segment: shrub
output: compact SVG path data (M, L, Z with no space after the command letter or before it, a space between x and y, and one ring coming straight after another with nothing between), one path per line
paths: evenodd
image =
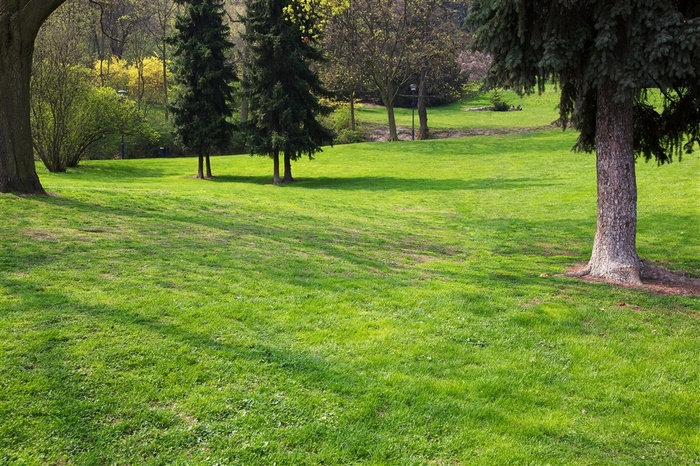
M501 92L499 89L493 89L491 97L491 103L494 111L508 111L511 106L505 101Z

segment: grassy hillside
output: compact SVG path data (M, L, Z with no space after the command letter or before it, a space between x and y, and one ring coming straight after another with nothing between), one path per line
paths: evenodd
M492 130L538 128L547 127L559 117L557 106L559 102L559 93L551 90L541 95L536 94L520 98L514 92L503 91L502 96L507 103L515 106L522 105L523 111L496 112L492 111L467 111L470 109L491 106L489 93L474 96L446 106L435 108L428 108L428 123L431 131L458 130L462 129L475 130ZM378 125L388 125L385 107L364 105L358 110L357 116L362 122ZM410 128L412 123L412 108L396 108L396 115L397 125ZM416 112L416 129L419 124Z
M700 350L700 304L695 297L663 296L576 281L560 275L569 266L587 259L595 226L594 157L570 153L574 134L552 131L515 136L341 146L294 165L300 182L283 188L269 185L271 161L243 156L214 158L215 181L194 181L195 159L90 162L64 175L40 174L51 198L0 197L0 394L0 464L384 464L407 465L510 464L693 464L700 461L700 381L696 367ZM639 163L640 207L639 251L643 256L700 276L697 185L698 156L664 167Z

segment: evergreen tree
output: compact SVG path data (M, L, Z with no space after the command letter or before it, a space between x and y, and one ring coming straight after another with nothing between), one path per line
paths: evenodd
M233 46L229 39L229 28L224 22L223 0L178 0L187 6L185 14L177 17L175 26L176 32L171 41L173 47L173 69L175 81L179 86L179 91L171 108L173 114L176 130L184 145L195 151L199 158L197 178L205 178L203 163L206 159L206 178L212 178L210 156L215 147L224 147L230 140L234 126L229 120L232 115L231 102L233 97L231 84L237 79L231 64L227 62L226 54Z
M273 183L278 184L292 182L291 162L306 154L310 159L324 145L333 143L334 133L318 121L318 116L329 113L330 109L319 102L319 97L329 94L322 86L317 73L311 69L312 64L323 61L323 54L315 45L317 37L312 34L313 26L305 17L304 28L293 18L294 3L290 0L248 0L245 21L246 31L244 36L249 52L243 88L245 96L249 99L250 115L247 125L247 146L252 154L269 155L273 160L274 170ZM282 153L284 157L284 178L280 179L279 161Z
M547 82L557 81L562 89L560 108L563 125L573 122L581 131L576 149L596 152L597 162L598 208L597 226L591 259L582 274L614 282L636 284L659 269L639 258L636 251L637 193L634 155L665 162L691 149L700 139L700 5L696 0L568 0L475 0L471 17L479 24L478 45L493 56L490 80L494 83L510 86L521 92L543 91ZM659 113L649 99L655 95L644 90L651 86L657 88L665 96L663 108Z

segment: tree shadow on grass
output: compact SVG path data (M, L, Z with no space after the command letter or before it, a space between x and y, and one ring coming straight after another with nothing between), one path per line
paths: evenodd
M200 439L193 425L206 412L184 412L175 405L187 404L188 393L213 385L208 381L216 379L215 385L235 387L228 397L242 397L228 402L238 402L258 398L256 409L266 416L270 415L264 402L271 392L283 390L288 383L313 393L332 392L347 400L362 396L375 381L342 363L332 362L321 356L297 350L283 337L272 335L263 321L258 326L247 323L242 332L253 334L251 339L222 341L213 330L171 319L167 309L148 309L138 312L106 306L85 304L55 290L43 290L41 302L51 302L51 308L42 309L31 318L32 341L24 344L28 351L12 350L21 339L10 345L3 359L12 369L4 374L5 382L13 385L13 405L0 414L0 422L7 426L4 433L12 439L0 447L0 456L30 452L52 463L62 459L79 463L110 463L115 461L115 445L123 445L134 435L130 459L142 461L159 448L167 430L175 428L178 436L186 436L179 451L167 450L171 460L188 455L189 445L196 449ZM0 286L16 296L14 308L27 308L27 302L37 302L37 296L17 280L0 278ZM86 342L97 338L101 343L88 355L84 354ZM313 423L313 412L302 412L304 418L293 421ZM217 367L235 364L238 370L217 372ZM189 375L194 365L200 365L198 377ZM224 409L212 400L209 409ZM41 439L50 437L52 442L44 443ZM241 379L241 372L252 379ZM230 412L233 422L238 415ZM166 454L159 460L168 462ZM127 337L120 343L120 335Z
M206 180L215 183L229 183L252 184L257 184L261 185L266 184L272 184L272 177L268 176L255 176L233 175L214 175L212 179Z
M350 191L354 190L361 191L445 191L503 189L522 189L532 186L543 187L559 185L549 180L534 178L499 178L465 179L457 178L445 179L360 176L361 177L325 177L300 179L289 186L307 189L322 189Z
M149 167L142 164L127 164L111 163L107 164L97 163L86 165L81 165L75 168L70 169L66 172L60 175L62 177L80 179L95 179L95 181L102 183L108 183L123 182L128 179L137 180L145 178L160 178L167 174L167 171L161 168Z
M449 179L387 177L363 176L356 176L354 177L337 177L297 178L294 182L278 186L288 188L321 189L351 191L411 191L434 190L438 191L504 189L522 189L531 186L544 187L560 185L551 181L534 178L520 178L506 179L502 178L462 179L457 178ZM223 175L214 177L208 181L216 183L272 184L272 179L268 176Z

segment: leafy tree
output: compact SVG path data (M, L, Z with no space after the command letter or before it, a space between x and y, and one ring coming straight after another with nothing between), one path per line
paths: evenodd
M94 88L91 67L92 63L84 23L88 20L78 2L66 2L44 24L35 42L34 64L31 82L31 126L35 153L51 172L60 172L77 165L88 149L111 134L139 132L146 133L146 129L131 101L123 101L113 88Z
M410 78L409 57L410 47L416 19L411 13L412 3L420 0L391 0L378 2L374 0L353 0L343 12L335 17L334 21L340 24L343 34L352 39L353 57L358 59L367 79L378 92L386 109L389 128L389 138L393 141L398 140L394 109L395 100L401 88Z
M50 172L64 172L69 167L75 167L90 149L109 135L124 134L137 134L152 141L157 140L157 135L145 125L140 117L136 104L129 100L124 100L115 90L108 87L95 88L89 85L88 70L73 66L55 75L51 81L45 82L45 71L38 67L33 79L32 108L31 123L35 152Z
M334 133L319 122L318 117L331 111L321 103L318 98L327 94L317 74L310 66L323 60L323 56L316 44L316 35L313 20L314 16L297 15L303 6L287 0L249 0L244 21L246 31L244 37L249 49L244 91L250 102L250 120L247 125L247 145L251 153L271 156L273 160L273 183L278 184L292 182L291 161L306 155L310 158L321 149L322 144L332 144ZM284 178L280 180L279 161L280 152L284 155ZM303 18L304 22L293 21L294 18Z
M647 275L652 275L657 269L639 258L636 251L637 191L635 172L635 155L666 162L692 148L700 138L700 6L697 1L593 0L560 1L546 0L475 0L472 17L481 25L478 31L478 46L493 55L491 81L508 85L521 92L543 91L547 82L558 81L562 91L560 109L563 123L573 122L581 131L576 149L596 152L597 164L598 207L597 226L591 259L582 274L614 282L637 284ZM644 87L651 84L660 89L665 97L662 111L658 113Z
M427 139L429 135L427 112L428 94L437 95L459 95L466 77L460 71L458 60L459 54L466 48L467 34L461 25L462 12L466 5L466 0L451 1L441 0L422 0L410 5L414 19L414 32L411 36L409 52L409 63L417 83L417 100L419 120L419 128L418 139Z
M355 105L357 97L364 89L364 85L368 78L359 53L358 40L353 29L348 27L349 19L337 18L328 24L324 35L324 48L328 55L328 60L320 70L320 76L327 87L337 96L347 100L349 113L349 130L353 132L357 131ZM345 9L337 14L343 16L353 14L350 10Z
M230 103L233 97L231 84L237 79L232 66L226 59L226 52L234 46L228 39L229 29L224 23L222 0L178 0L187 5L186 13L177 17L175 27L176 33L172 39L174 60L173 67L175 82L180 86L171 108L177 132L183 143L198 154L199 161L197 178L205 178L203 166L206 159L206 178L212 178L210 156L215 147L224 147L230 140L235 126L228 120L232 115Z

